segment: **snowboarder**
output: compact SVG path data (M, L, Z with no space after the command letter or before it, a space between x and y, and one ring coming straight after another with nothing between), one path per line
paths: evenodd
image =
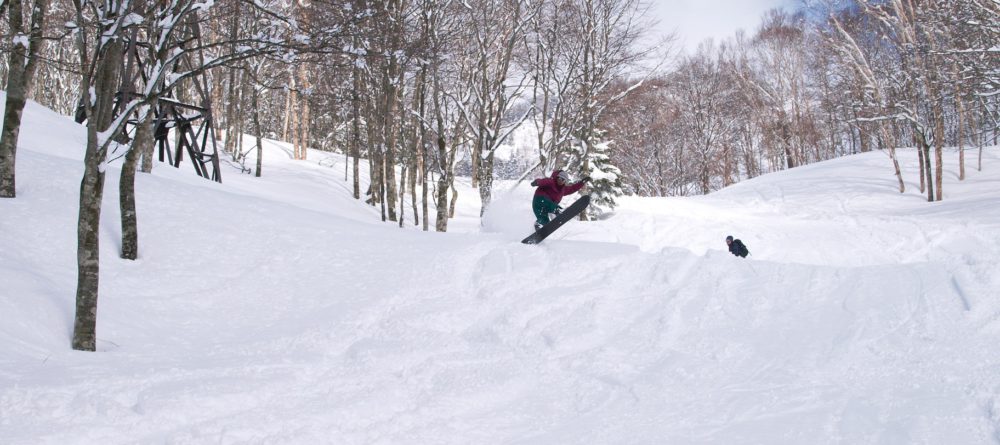
M535 230L537 230L550 221L550 213L558 214L562 209L558 206L563 196L574 193L580 190L587 182L591 181L591 177L585 177L581 181L574 184L570 184L570 177L568 173L562 170L555 170L549 178L539 178L532 181L531 185L537 187L533 197L532 206L533 212L536 217Z
M737 256L746 258L745 257L750 254L747 248L740 239L734 239L731 235L726 237L726 243L727 243L729 252Z

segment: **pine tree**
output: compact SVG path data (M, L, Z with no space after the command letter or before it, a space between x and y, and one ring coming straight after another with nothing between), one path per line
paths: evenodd
M611 162L610 154L612 141L606 140L606 131L596 128L590 138L590 144L585 140L580 140L572 146L575 152L573 157L581 161L579 170L584 176L588 176L593 180L588 185L588 192L591 196L591 202L587 210L587 216L591 219L596 218L605 213L613 210L617 204L615 199L623 195L621 170Z

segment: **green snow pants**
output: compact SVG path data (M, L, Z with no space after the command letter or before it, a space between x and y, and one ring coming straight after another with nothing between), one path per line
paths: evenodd
M537 194L533 199L532 204L533 211L537 222L543 225L550 221L549 213L554 213L559 209L558 205L548 198Z

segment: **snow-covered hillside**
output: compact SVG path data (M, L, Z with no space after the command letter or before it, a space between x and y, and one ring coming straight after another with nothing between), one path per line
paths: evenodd
M752 179L709 196L665 199L625 198L618 212L604 221L570 223L540 246L519 244L531 225L530 186L501 191L482 225L476 191L464 186L451 233L429 233L381 222L377 210L351 199L342 156L310 151L310 161L292 161L284 144L266 145L263 179L224 169L222 185L199 178L187 165L177 170L161 164L137 178L140 260L118 259L117 166L109 168L104 214L97 354L69 350L76 280L74 239L84 131L69 120L30 103L18 155L18 197L0 202L0 444L210 443L373 444L979 444L1000 442L1000 242L1000 155L995 147L986 151L983 172L970 168L967 181L959 182L951 158L943 203L926 203L913 184L900 196L886 155L871 152ZM746 242L752 255L744 260L724 252L729 233ZM902 152L907 179L916 180L914 152Z

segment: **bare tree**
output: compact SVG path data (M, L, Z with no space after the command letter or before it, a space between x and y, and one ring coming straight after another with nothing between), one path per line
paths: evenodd
M880 25L883 37L892 42L897 51L900 73L887 73L883 75L899 80L900 99L891 105L891 111L897 118L909 124L922 155L929 202L943 199L943 161L945 105L944 93L950 82L950 67L945 63L943 52L949 45L947 34L942 26L943 16L946 12L940 3L908 0L894 0L886 4L876 3L869 0L858 0L864 11ZM931 168L930 147L934 145L934 166Z
M704 195L719 187L713 185L713 179L720 176L717 164L723 157L723 140L734 132L732 119L723 107L730 93L728 89L731 84L712 59L712 47L703 44L695 55L686 59L676 73L676 88L678 103L680 107L680 118L684 129L683 134L689 142L688 146L696 157L695 163L698 174L698 183Z
M428 42L428 57L430 61L430 87L431 117L433 121L433 143L436 148L435 172L438 176L436 187L436 209L435 230L441 232L447 231L448 220L452 215L451 210L455 202L455 196L449 201L449 189L453 188L455 171L454 170L456 155L465 138L465 120L461 118L457 104L461 102L448 89L449 84L460 78L464 60L448 60L450 55L447 51L450 37L457 35L456 27L460 26L454 15L447 13L452 5L451 1L426 0L423 5L423 19L425 23Z
M83 80L81 91L93 93L82 102L88 118L84 176L81 185L78 231L78 280L76 298L76 312L72 345L73 349L95 351L96 347L96 326L99 268L99 224L108 146L113 142L110 138L99 138L111 127L114 96L120 83L118 77L123 51L121 38L129 12L129 1L116 1L95 5L93 17L86 17L88 10L80 0L74 0L77 19L75 26L76 41L79 47L80 64Z
M864 41L850 32L839 15L833 14L830 19L837 35L830 43L836 45L842 56L845 64L851 67L857 76L865 93L861 98L863 108L867 109L871 108L872 115L854 119L858 122L873 122L877 124L884 144L888 151L898 183L900 193L905 192L905 187L896 153L897 140L890 126L894 118L891 113L891 106L889 86L882 77L876 75L875 64L859 42Z
M605 132L597 126L608 108L641 87L642 83L655 72L655 68L643 68L640 63L647 60L657 46L641 47L640 42L649 25L643 18L645 3L631 0L559 0L546 3L537 15L533 29L526 40L526 64L531 67L534 84L531 92L536 108L531 118L538 132L539 167L549 169L558 166L575 172L582 176L590 176L594 167L589 160L602 154L594 152L596 147L604 147ZM615 84L629 77L633 78L624 89L614 89ZM606 163L603 168L611 168L611 163ZM607 184L609 192L615 187ZM613 199L606 204L613 207Z
M512 105L520 96L527 86L527 71L523 72L518 80L512 79L512 66L517 45L523 38L541 3L528 0L477 0L465 4L466 22L470 25L469 38L472 43L470 58L475 61L474 69L470 70L467 82L469 105L459 103L464 117L475 141L472 148L472 173L473 185L478 185L482 202L481 216L491 202L495 157L495 152L511 133L528 118L528 112L510 120L507 115Z
M183 30L185 24L197 23L197 14L208 5L195 0L183 0L160 6L143 17L135 13L135 4L129 0L118 0L93 4L74 0L76 20L72 25L79 55L79 71L83 73L80 91L90 93L81 101L87 122L87 143L84 174L81 184L78 230L78 281L76 295L76 312L72 345L75 350L96 350L96 322L99 270L99 236L100 214L109 149L121 147L118 142L127 122L140 110L151 112L150 104L180 83L211 69L273 49L273 39L264 36L258 40L246 41L236 53L221 55L209 61L198 59L199 64L181 73L172 73L178 62L201 48L196 46L179 47L176 43L174 33ZM153 39L150 43L153 52L166 55L162 64L156 65L150 74L143 92L120 107L121 111L115 118L115 99L120 87L123 64L125 33L147 22ZM138 122L144 121L149 116L139 115Z
M0 198L12 198L16 197L15 182L15 165L17 145L23 111L34 84L34 78L38 65L39 55L43 48L45 41L42 36L49 0L36 0L31 10L30 20L26 30L24 22L23 0L11 0L7 2L9 31L13 36L14 43L9 55L6 90L6 103L2 131L0 131Z

